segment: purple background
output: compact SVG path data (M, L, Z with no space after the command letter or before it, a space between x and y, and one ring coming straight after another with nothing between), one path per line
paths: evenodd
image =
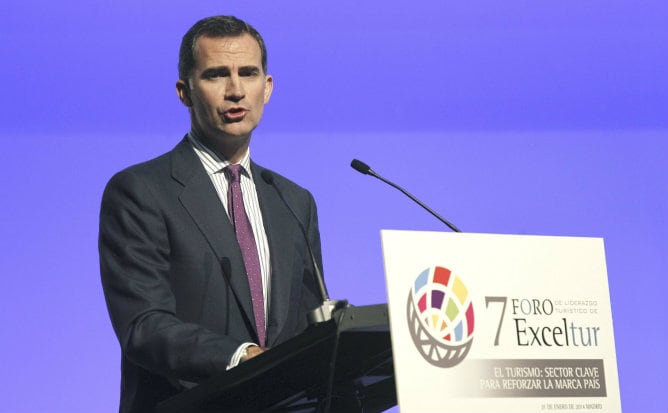
M397 181L467 232L605 237L623 409L627 412L665 412L668 404L664 380L668 367L665 277L668 255L668 3L663 0L630 1L574 0L543 2L518 0L496 1L280 1L262 4L203 1L83 1L7 0L0 5L0 79L3 83L0 117L1 250L0 323L1 412L116 412L119 386L119 348L109 323L100 285L97 258L97 214L105 181L117 170L171 149L188 129L188 115L174 94L179 38L195 20L210 14L234 14L248 20L263 33L269 48L269 68L275 79L274 95L253 140L252 155L259 162L283 173L313 191L319 206L325 270L331 295L358 304L386 302L379 229L446 230L440 223L392 189L354 172L347 164L356 156L387 177Z

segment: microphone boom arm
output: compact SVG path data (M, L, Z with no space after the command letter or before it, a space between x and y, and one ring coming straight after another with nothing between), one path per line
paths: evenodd
M401 192L423 208L446 225L454 232L462 232L460 229L437 213L410 193L398 185L386 179L375 172L366 164L356 159L351 162L351 166L360 173L370 175L393 187Z

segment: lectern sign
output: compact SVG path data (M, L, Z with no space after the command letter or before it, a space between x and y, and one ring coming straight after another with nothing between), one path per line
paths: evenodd
M401 412L533 412L547 411L570 412L621 412L610 304L602 239L588 238L382 231L398 399Z

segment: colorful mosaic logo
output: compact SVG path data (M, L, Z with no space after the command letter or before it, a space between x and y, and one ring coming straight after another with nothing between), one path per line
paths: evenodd
M408 297L407 310L408 324L413 341L420 354L431 364L442 368L452 367L458 364L465 358L471 347L474 329L474 310L468 290L460 277L444 267L436 267L425 269L415 280Z

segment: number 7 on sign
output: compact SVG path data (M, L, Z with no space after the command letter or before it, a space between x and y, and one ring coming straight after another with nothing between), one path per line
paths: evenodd
M490 303L502 303L503 305L499 321L496 335L494 343L494 347L499 345L499 339L506 308L507 301L507 297L494 297L486 296L485 299L486 308L488 308Z

